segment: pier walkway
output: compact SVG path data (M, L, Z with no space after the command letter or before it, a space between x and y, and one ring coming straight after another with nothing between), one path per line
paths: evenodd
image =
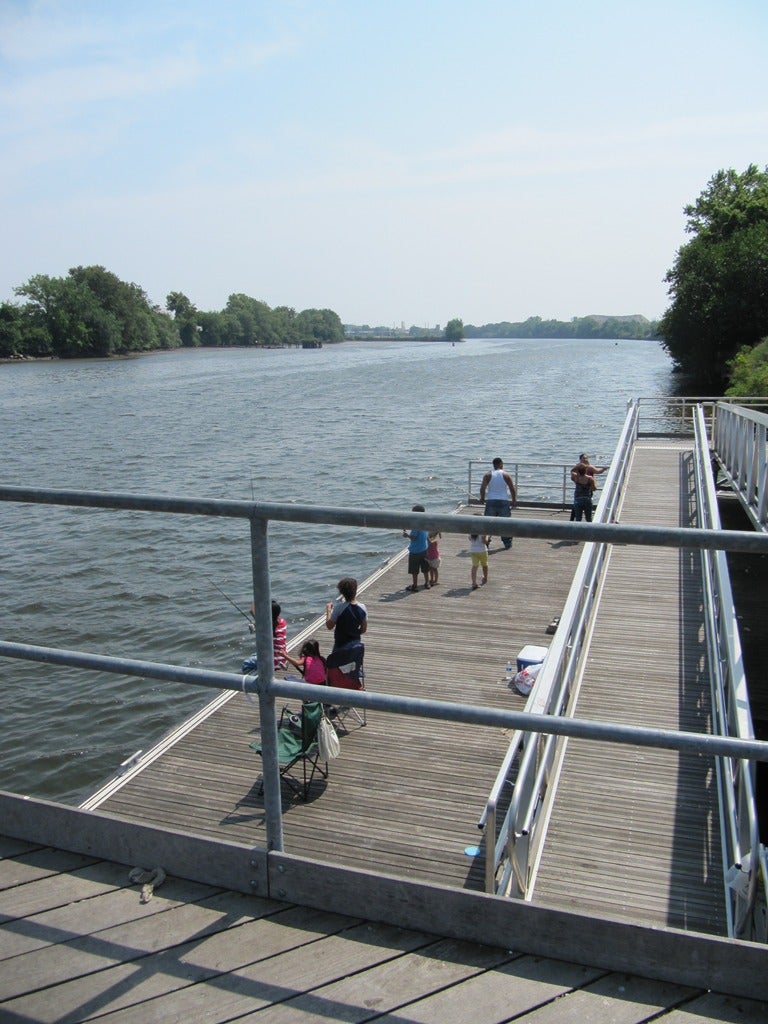
M486 893L486 834L478 825L512 737L510 728L418 717L369 709L367 724L350 723L327 779L314 782L307 803L282 790L282 844L268 849L266 811L259 789L261 761L248 744L259 735L259 704L245 693L222 690L218 697L85 803L84 810L0 792L0 1022L248 1020L291 1021L508 1022L562 1024L577 1019L631 1022L765 1021L768 986L764 943L729 937L716 768L711 756L578 738L560 739L538 816L524 900ZM631 539L633 526L684 529L699 525L691 441L647 438L635 442L615 527L596 527L592 536L611 538L609 548L596 548L541 522L566 523L569 513L549 508L517 510L551 538L517 536L510 552L493 540L488 585L472 591L467 537L445 532L439 586L411 594L403 551L366 581L360 597L369 607L365 676L370 693L454 702L522 712L527 702L503 679L504 665L526 645L571 644L571 627L549 634L553 618L571 619L591 553L607 553L594 607L586 604L569 668L578 670L568 689L575 718L704 734L713 731L701 552ZM53 494L65 504L189 512L170 498ZM127 878L131 866L165 866L169 877L147 904ZM252 545L266 519L241 507L201 503L193 514L252 515ZM93 656L37 648L31 660L70 658L96 668ZM331 639L320 616L293 644L314 633L327 652ZM40 492L8 488L3 500L47 500ZM521 770L511 803L527 789ZM5 644L11 657L26 657L21 645ZM524 737L538 737L512 718ZM768 502L760 490L756 517ZM442 530L459 524L445 515ZM731 536L731 549L748 550Z
M365 728L353 724L341 740L341 756L330 764L330 779L314 782L306 805L283 788L285 848L287 852L443 884L483 888L483 857L468 857L464 849L482 842L477 823L509 738L506 730L369 712ZM369 611L365 664L368 690L521 709L526 702L503 681L505 662L527 644L547 644L546 626L561 611L579 555L579 545L541 540L516 540L508 553L498 540L490 546L490 584L472 592L467 538L456 535L442 537L440 581L431 591L407 592L406 560L400 555L369 581L360 596ZM129 773L99 806L105 812L259 846L265 843L263 799L257 791L262 762L248 745L258 734L258 705L241 694L227 694L217 710L145 768ZM332 641L323 619L313 632L327 653ZM566 521L568 513L547 513ZM522 513L533 519L542 513L530 511Z
M570 740L534 887L536 903L650 923L727 935L717 800L713 763L702 756ZM445 885L482 890L485 846L476 824L510 738L506 730L369 713L367 727L351 726L327 780L317 781L306 804L283 791L285 852ZM410 594L403 558L397 558L369 581L361 597L369 609L366 662L368 688L380 692L521 708L526 703L502 679L504 663L528 644L547 645L546 626L562 609L581 549L581 544L518 538L507 552L497 540L491 547L489 585L471 591L466 537L444 536L439 586ZM695 731L708 731L710 702L704 657L698 552L629 546L612 549L576 710L581 717ZM211 714L154 760L127 776L93 805L126 818L264 846L263 800L258 791L261 764L247 744L258 734L258 708L244 695L227 695ZM690 444L655 440L636 444L621 522L681 526L695 525ZM568 513L521 509L517 515L566 519ZM315 632L326 650L330 636L320 624Z
M725 934L726 915L715 760L701 755L569 739L563 763L534 890L534 899L587 912L621 916L668 926ZM703 607L700 553L689 550L614 545L610 553L575 712L577 717L693 732L711 732L711 697L703 629ZM691 444L655 440L636 442L620 515L622 524L697 527Z

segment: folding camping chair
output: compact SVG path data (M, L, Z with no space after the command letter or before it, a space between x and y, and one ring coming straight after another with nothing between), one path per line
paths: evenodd
M364 690L365 677L363 665L365 648L363 643L354 643L332 651L327 658L327 685L341 689ZM362 727L367 724L365 708L360 709L346 705L337 706L336 723L347 731L346 720L352 716Z
M323 716L323 708L319 702L306 702L302 704L300 712L293 712L287 707L282 708L277 733L278 759L280 774L292 791L305 801L308 799L309 789L316 774L323 778L328 778L328 763L324 762L325 768L321 765L317 735L320 722ZM295 777L289 773L300 762L302 770L302 777ZM261 742L254 741L250 745L259 755L263 756ZM263 793L263 777L259 791Z

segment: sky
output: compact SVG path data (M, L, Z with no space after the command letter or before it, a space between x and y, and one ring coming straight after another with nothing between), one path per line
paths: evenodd
M475 325L537 316L563 320L594 314L660 316L670 303L664 278L686 238L684 207L696 199L719 168L768 167L768 3L762 0L468 0L121 0L0 0L0 301L17 301L14 290L37 274L64 276L74 266L99 265L144 289L150 301L164 307L168 292L181 291L202 311L220 310L232 293L244 293L274 306L330 308L351 324L441 326L454 317Z

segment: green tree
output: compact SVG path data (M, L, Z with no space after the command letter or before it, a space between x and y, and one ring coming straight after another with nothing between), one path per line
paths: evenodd
M33 354L51 354L62 358L102 356L178 346L178 336L169 317L156 307L151 306L145 294L138 286L125 283L101 266L72 268L66 278L55 278L44 275L35 275L25 284L16 289L16 294L27 299L23 309L24 332L28 350L32 345L39 350Z
M464 325L462 320L458 318L454 318L447 323L445 328L444 335L446 339L453 342L462 340L464 336Z
M731 372L731 384L725 393L730 396L763 396L768 398L768 338L764 338L754 347L745 346L737 354L728 366Z
M183 293L177 291L169 293L166 299L166 308L174 314L174 320L178 329L181 343L185 347L194 347L200 345L200 334L197 309Z
M0 306L0 358L7 358L26 354L23 336L21 309L13 304L4 302Z
M344 330L340 319L336 313L329 309L314 309L310 308L301 311L296 317L297 337L302 341L319 341L325 343L332 343L342 341L344 337Z
M678 368L705 385L721 387L727 379L728 365L742 346L753 346L768 333L768 167L764 173L751 164L742 175L732 170L718 172L695 203L684 208L688 221L686 230L695 236L679 250L674 265L666 275L672 303L662 319L660 329L664 344Z
M270 307L265 303L241 293L236 293L229 296L224 312L230 319L230 323L235 329L237 336L237 340L231 340L229 344L249 346L270 346L277 343L273 327Z
M298 334L296 313L294 309L286 306L281 306L275 308L272 312L272 319L274 335L278 344L285 345L295 344L299 341Z

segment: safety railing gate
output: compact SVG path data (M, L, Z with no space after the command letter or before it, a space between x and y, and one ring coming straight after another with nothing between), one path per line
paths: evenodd
M720 402L717 406L712 439L717 458L723 471L756 529L768 533L768 417L766 413L727 404Z

